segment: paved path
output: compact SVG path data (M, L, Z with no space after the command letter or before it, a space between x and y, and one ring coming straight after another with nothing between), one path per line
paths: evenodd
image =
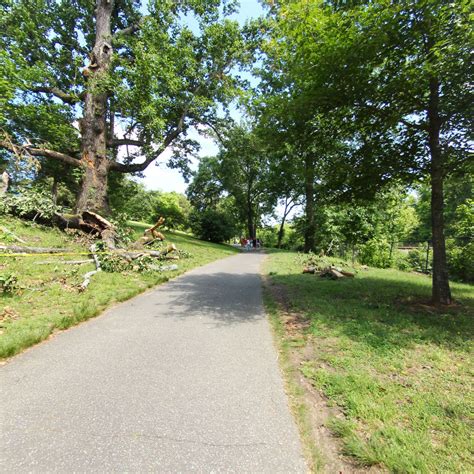
M0 405L2 440L0 450L1 472L145 472L225 471L230 472L306 472L296 428L289 411L268 323L263 313L258 269L263 255L250 253L227 258L192 271L147 293L107 311L104 315L63 333L49 341L15 358L0 369Z

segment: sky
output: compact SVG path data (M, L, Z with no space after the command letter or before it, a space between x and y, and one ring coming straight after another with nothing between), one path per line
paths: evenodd
M171 154L171 150L166 150L155 164L150 165L144 172L144 178L140 179L147 189L152 190L159 190L167 192L172 191L183 193L186 189L187 185L184 180L179 171L168 168L166 164ZM230 18L238 20L242 25L248 19L257 17L263 14L263 9L257 0L240 0L240 8L239 12ZM189 137L200 142L201 148L198 156L211 156L217 153L218 148L215 142L211 139L200 136L196 130L192 130L189 134ZM192 168L195 170L198 164L195 159L192 164ZM233 113L234 117L238 112Z

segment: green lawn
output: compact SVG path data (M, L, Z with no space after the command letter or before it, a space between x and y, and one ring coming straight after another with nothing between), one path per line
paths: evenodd
M334 281L303 273L301 263L294 253L281 252L269 255L264 268L278 290L285 293L290 310L302 314L310 324L302 333L302 342L292 341L293 350L313 354L298 369L316 388L324 393L329 403L339 407L344 416L332 418L330 428L342 439L344 452L363 465L380 465L394 472L474 472L473 451L474 404L472 378L474 369L472 354L473 344L474 286L453 283L452 288L457 304L455 308L438 311L425 304L430 298L431 285L429 277L390 270L371 269L359 271L356 278Z
M40 266L36 262L85 259L87 255L58 257L53 255L43 256L0 257L0 275L13 274L18 278L19 291L13 294L0 293L0 358L9 357L32 345L45 339L56 330L65 329L98 314L114 303L126 300L150 287L163 282L192 268L235 253L233 247L204 242L181 233L164 232L168 242L172 242L181 250L189 251L192 257L170 262L179 264L179 269L171 272L128 273L111 273L101 272L93 276L89 286L82 294L78 290L78 285L82 282L84 273L94 269L93 264L75 265L63 265L55 263ZM60 231L13 218L2 216L0 220L0 227L4 227L27 242L27 246L46 247L60 247L69 249L73 252L87 252L87 242L81 241ZM10 235L0 231L0 244L17 245L25 245L14 241ZM138 237L148 225L133 222L133 227Z

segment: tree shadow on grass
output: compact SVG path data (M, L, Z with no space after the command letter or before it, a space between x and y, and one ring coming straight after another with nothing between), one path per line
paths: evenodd
M467 351L474 332L474 302L472 298L461 299L456 307L438 310L423 304L430 299L430 284L422 277L397 278L384 275L380 277L365 275L351 279L335 281L322 279L311 275L292 274L272 276L274 282L287 288L288 296L293 308L309 314L315 331L324 327L369 346L374 350L384 352L411 346L416 343L429 342L458 350ZM465 297L467 292L461 290Z

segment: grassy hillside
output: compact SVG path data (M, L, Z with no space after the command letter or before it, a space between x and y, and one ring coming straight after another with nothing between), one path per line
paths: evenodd
M458 305L444 310L437 310L428 305L431 285L429 277L392 270L361 269L355 278L334 281L303 273L301 262L295 254L283 252L270 255L266 262L265 272L270 276L270 309L277 318L286 348L297 355L298 365L294 370L303 375L310 384L327 397L329 405L337 406L340 414L329 422L330 429L342 440L344 452L364 465L379 465L393 472L473 472L472 429L474 406L472 395L474 306L474 286L452 283L453 295Z
M87 258L88 242L82 237L69 235L57 229L52 229L14 218L2 216L0 220L0 227L6 228L18 237L24 240L26 244L17 243L10 233L0 231L0 245L24 245L38 247L57 247L66 248L77 255L58 256L50 255L33 255L13 257L0 256L0 276L13 275L17 280L17 289L10 294L0 293L0 357L5 358L13 355L25 348L45 339L56 330L64 329L96 315L114 303L126 300L150 287L163 282L192 268L235 253L232 247L204 242L181 233L164 232L168 242L174 243L179 249L190 253L190 257L169 263L178 263L179 270L161 273L157 272L140 273L136 272L116 273L101 272L93 276L89 287L82 294L78 289L85 273L95 268L92 263L80 265L69 265L59 264L60 260L78 260ZM147 224L133 223L133 227L137 237L141 235ZM38 262L52 261L48 264L37 264Z

